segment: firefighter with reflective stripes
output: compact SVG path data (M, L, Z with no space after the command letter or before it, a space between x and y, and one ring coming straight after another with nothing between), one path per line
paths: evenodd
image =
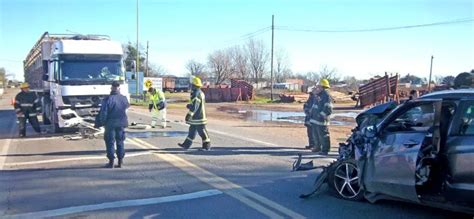
M26 121L28 120L33 128L37 133L41 133L41 131L37 116L41 111L41 107L39 99L35 93L29 91L29 83L22 83L20 87L22 91L16 95L14 105L15 110L17 117L19 121L19 137L26 137Z
M316 96L316 100L313 105L311 111L311 116L310 121L312 128L314 139L314 145L313 152L319 152L319 155L327 155L330 149L330 137L328 128L329 122L329 118L332 113L332 107L333 109L332 100L327 90L330 88L329 81L325 79L322 79L314 93Z
M210 140L206 127L207 121L205 109L205 96L201 89L202 85L201 80L197 77L192 78L192 91L190 100L190 104L186 105L189 110L187 114L185 119L186 123L190 125L188 135L186 139L183 143L178 143L179 146L187 150L192 144L197 132L202 139L202 150L210 150L211 147Z
M156 90L155 88L149 88L148 92L149 100L149 110L151 113L152 120L151 124L152 128L155 128L157 122L159 119L162 129L166 128L167 124L166 119L166 105L164 93L160 90Z

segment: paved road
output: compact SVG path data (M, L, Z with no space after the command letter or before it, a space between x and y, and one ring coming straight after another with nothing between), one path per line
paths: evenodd
M269 217L276 218L437 218L462 217L451 212L404 203L386 201L375 204L340 200L324 192L308 200L300 200L297 195L311 190L311 182L319 172L290 172L291 165L297 153L302 153L309 157L314 157L309 153L301 150L284 136L271 136L262 128L261 133L250 133L243 127L230 127L223 124L211 124L209 128L214 150L208 152L197 151L200 141L195 142L195 148L185 151L177 147L176 143L181 142L185 137L187 126L182 123L179 118L170 117L172 127L165 130L155 130L151 133L129 134L126 144L126 156L124 169L103 169L106 161L102 139L69 140L57 135L47 134L43 136L34 135L22 139L16 138L16 121L13 110L8 105L8 97L4 98L0 102L0 218L78 217L85 218L261 218ZM131 109L129 113L130 121L146 122L150 119L145 112L138 109ZM316 162L323 164L331 160L316 157Z

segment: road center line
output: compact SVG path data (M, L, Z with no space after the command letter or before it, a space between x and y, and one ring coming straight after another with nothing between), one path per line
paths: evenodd
M189 174L197 178L203 182L222 191L228 195L240 201L250 207L271 218L283 218L281 215L276 213L267 207L270 207L278 211L291 218L303 218L305 217L281 205L255 193L240 186L222 177L216 175L176 155L163 152L164 153L154 153L154 155ZM135 141L140 144L140 147L151 149L158 149L157 147L137 138L132 138L131 141Z
M78 213L101 210L108 209L129 207L149 205L156 204L172 202L195 199L218 195L222 194L222 192L213 188L212 190L207 190L196 192L178 195L169 196L153 198L143 199L125 200L112 202L108 202L94 205L87 205L71 207L63 208L59 209L36 212L27 213L14 215L6 215L2 218L9 219L34 218L40 218L51 217L74 214Z

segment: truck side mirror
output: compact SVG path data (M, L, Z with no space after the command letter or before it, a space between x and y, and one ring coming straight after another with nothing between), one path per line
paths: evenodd
M49 79L49 75L47 74L43 74L42 79L44 81L48 81Z

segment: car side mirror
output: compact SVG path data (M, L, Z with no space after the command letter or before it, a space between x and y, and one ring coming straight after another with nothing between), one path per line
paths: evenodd
M43 74L42 79L44 81L48 81L49 79L49 75L47 74Z
M377 129L375 125L373 125L371 126L366 127L363 129L363 133L366 138L374 138L377 134Z

